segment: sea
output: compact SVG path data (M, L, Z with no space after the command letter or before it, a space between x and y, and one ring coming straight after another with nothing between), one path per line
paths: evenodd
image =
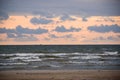
M0 45L0 70L94 70L92 69L101 70L120 70L120 45Z

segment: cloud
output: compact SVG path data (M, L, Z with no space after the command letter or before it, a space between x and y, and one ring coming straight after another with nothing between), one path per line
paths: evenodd
M35 12L40 12L40 14L45 15L47 16L48 12L50 14L58 14L56 15L67 14L80 15L97 16L112 16L116 15L118 16L120 15L120 11L119 9L120 5L120 1L118 0L58 0L60 1L56 0L35 0L37 1L32 0L26 1L28 0L17 0L19 1L13 0L0 0L0 10L3 11L8 12L6 13L23 14L31 14ZM22 1L22 5L21 3Z
M48 24L54 21L50 20L48 20L44 18L35 18L35 17L31 19L30 22L35 25L42 24Z
M101 36L91 39L84 40L83 42L109 42L120 41L120 38L113 36L103 37L105 36Z
M35 15L39 15L43 17L50 18L52 18L57 16L59 16L55 14L47 11L46 12L44 11L36 11L31 14Z
M60 20L64 21L69 20L73 21L76 20L68 15L62 15L60 19Z
M6 33L7 35L7 39L11 38L15 40L13 41L37 41L38 39L34 36L32 35L35 34L41 34L49 32L48 31L48 30L40 28L35 29L23 28L22 26L18 25L18 27L17 25L15 29L12 29L0 28L0 32L1 34Z
M9 17L7 13L3 12L0 11L0 21L5 20L7 20Z
M7 33L7 38L16 38L17 36L13 33Z
M118 35L118 38L120 38L120 35Z
M88 17L82 17L82 21L86 21L84 22L88 21L87 18Z
M16 30L12 29L0 28L0 33L16 33Z
M116 41L120 41L120 38L118 37L110 36L106 38L108 39L106 40Z
M7 33L7 38L13 38L15 42L16 41L37 41L38 39L31 34L29 35L25 35L18 33L17 34L13 33Z
M116 22L114 20L108 17L103 19L105 20L103 21L107 21Z
M94 38L93 41L96 41L101 40L99 41L103 40L107 40L103 37L101 35L100 37Z
M49 30L40 28L34 29L24 28L20 25L16 26L16 29L12 29L0 28L0 33L15 33L28 34L41 34L49 32L47 31Z
M119 38L113 36L109 36L105 38L101 36L99 37L98 37L92 40L101 41L116 41L120 40Z
M2 42L7 41L7 39L0 38L0 42Z
M29 35L23 35L21 36L22 37L18 36L13 40L16 41L21 41L19 42L28 41L37 41L38 39L32 35L28 36Z
M104 17L103 16L101 21L101 19L95 20L98 22L102 22L103 21L108 22L106 21L114 22L116 21L111 18L107 16Z
M29 34L41 34L49 32L48 31L48 30L40 28L35 29L23 28L23 27L19 25L16 27L16 31L20 33Z
M65 35L61 36L57 36L54 34L50 34L49 37L52 38L72 38L72 34Z
M49 37L52 38L60 38L54 34L50 34Z
M62 38L72 38L74 36L71 34L67 34L69 35L62 36Z
M112 36L107 37L108 40L114 40L116 39Z
M120 26L116 25L107 26L106 24L105 26L103 25L99 26L90 26L89 25L88 30L98 32L100 33L111 32L111 31L116 33L120 33Z
M72 27L69 29L67 29L63 26L57 26L54 31L59 32L78 32L82 29L80 28L76 28Z

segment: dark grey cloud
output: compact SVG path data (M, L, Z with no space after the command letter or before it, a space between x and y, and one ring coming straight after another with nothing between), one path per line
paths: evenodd
M8 38L13 38L15 42L16 41L37 41L38 39L32 35L30 34L31 35L26 35L18 33L14 34L16 33L7 33L7 38L10 39Z
M16 27L16 31L20 33L29 34L38 34L47 33L49 31L46 29L39 28L35 29L23 28L23 27L19 25Z
M58 36L54 34L50 34L49 37L52 38L72 38L73 37L72 34L62 35L64 36Z
M113 40L118 39L113 37L114 36L110 36L106 38L109 40Z
M52 38L60 38L54 34L50 34L49 37Z
M0 21L5 20L7 20L9 17L7 13L0 11Z
M14 34L16 33L7 33L7 38L15 38L18 37Z
M43 17L50 18L52 18L57 16L59 15L46 11L36 11L31 14L35 15L39 15Z
M93 39L94 41L101 40L107 40L103 37L101 36Z
M84 22L88 21L87 18L88 17L82 17L82 21L86 21Z
M116 41L120 40L119 38L113 36L109 36L105 38L106 37L99 36L101 37L94 38L93 41Z
M59 15L64 14L83 15L92 16L109 16L120 15L120 11L119 9L120 5L120 1L118 0L34 0L36 1L32 0L0 0L0 10L3 11L4 11L10 14L30 14L38 12L42 15L46 15L47 17L47 14L55 14Z
M108 17L104 19L104 21L108 21L115 22L114 20Z
M103 20L98 19L98 20L95 21L99 22L104 21L108 22L106 21L114 22L116 21L108 17L103 17Z
M102 33L109 32L111 31L116 33L120 33L120 26L116 25L107 26L106 24L105 26L103 25L99 26L90 26L89 25L88 30Z
M37 24L47 24L53 22L52 20L48 20L44 18L37 18L35 17L30 20L31 23L36 25Z
M0 33L15 33L17 32L13 29L12 29L0 28Z
M82 29L80 28L76 28L72 27L69 29L67 29L63 26L57 26L54 31L59 32L78 32Z
M29 35L23 35L20 37L17 36L14 40L15 41L23 42L24 41L38 41L38 39L32 35L28 36Z
M73 18L68 15L62 15L60 19L61 20L63 21L70 20L72 21L77 20Z
M72 34L68 34L68 35L63 36L63 38L73 38L73 35Z
M118 35L118 38L120 38L120 35Z
M46 29L39 28L35 29L23 28L23 27L19 25L15 27L17 28L16 29L12 29L0 28L0 33L15 33L28 34L40 34L47 33L49 31Z

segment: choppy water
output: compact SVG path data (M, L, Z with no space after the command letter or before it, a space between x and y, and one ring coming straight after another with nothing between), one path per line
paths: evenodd
M35 69L42 70L53 70L72 69L111 69L116 70L116 69L120 70L120 46L118 45L60 45L53 45L49 46L45 45L35 45L33 46L0 46L0 70L17 70L37 70Z

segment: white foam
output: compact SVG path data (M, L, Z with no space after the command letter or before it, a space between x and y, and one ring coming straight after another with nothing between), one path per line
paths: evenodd
M10 65L25 65L29 63L0 63L0 65L5 65L3 66Z
M81 59L97 59L102 57L98 56L94 55L95 56L91 55L86 55L88 56L81 56Z
M51 63L50 67L62 67L57 65L52 65Z
M88 63L97 64L103 64L105 62L103 61L88 61Z
M46 55L43 53L16 53L12 54L0 54L0 56L37 56Z
M21 61L30 62L39 61L43 61L40 59L26 59Z
M42 53L18 53L14 55L18 56L40 56L45 54Z
M53 53L55 54L51 54L49 55L58 56L64 56L68 54L64 53Z
M70 61L67 63L79 64L85 64L87 62L82 62L74 61Z
M0 54L0 56L15 56L15 54Z
M20 56L18 57L11 57L11 59L39 59L39 57L35 56L26 56L28 57L24 56Z
M34 56L20 56L16 57L12 57L9 59L14 60L19 60L28 62L35 61L41 61L43 60L38 58L40 57Z
M116 51L114 52L104 52L104 54L111 55L117 55L119 53Z
M68 59L80 59L80 57L71 57Z
M81 53L76 52L74 53L70 53L73 55L81 55ZM83 54L83 53L82 52L82 54Z

